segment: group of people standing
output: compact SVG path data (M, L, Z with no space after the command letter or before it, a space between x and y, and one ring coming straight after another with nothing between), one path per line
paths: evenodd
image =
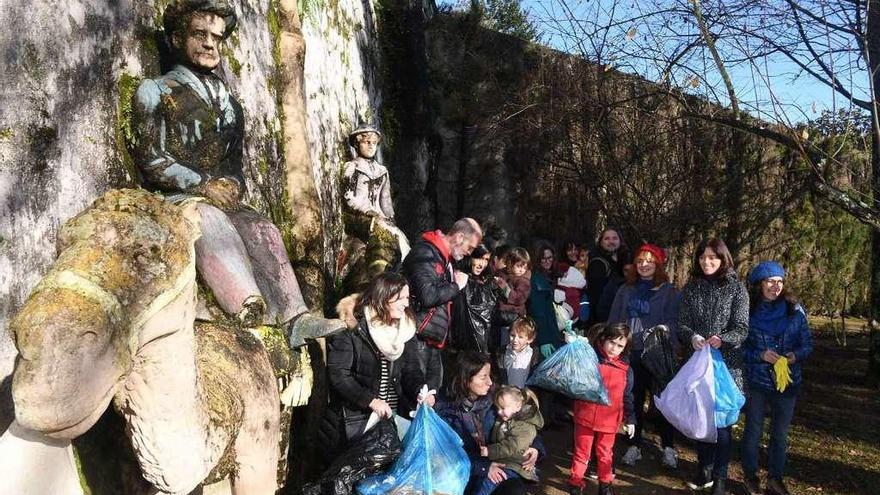
M346 231L365 247L369 280L365 290L347 302L349 330L327 338L330 402L323 429L329 453L362 435L370 416L404 415L425 400L460 434L473 468L467 494L525 493L526 483L537 479L535 465L547 452L538 432L547 423L567 422L566 402L548 393L533 394L523 387L536 364L565 345L566 322L588 332L612 399L608 406L574 402L575 448L570 484L580 494L594 444L601 492L612 493L611 449L618 428L624 424L631 443L622 461L635 464L641 456L645 406L657 379L642 362L643 335L662 325L682 356L708 345L720 351L737 384L748 396L742 454L746 486L751 494L760 493L757 459L764 418L769 409L771 421L767 489L786 495L783 479L787 432L802 379L801 365L813 349L804 311L786 289L784 268L772 261L758 264L748 276L749 290L736 276L731 255L721 239L709 239L696 250L690 278L679 295L664 272L666 252L646 243L630 259L617 229L601 231L593 251L569 241L558 251L549 243L539 243L532 253L520 247L486 249L480 224L466 217L446 231L425 232L412 247L395 225L387 171L377 160L378 130L369 126L355 129L348 140L357 155L343 167L343 197L348 205ZM245 183L242 169L243 109L217 73L223 43L238 25L234 9L224 0L178 0L164 12L163 24L176 66L161 77L143 80L132 101L132 126L138 138L130 151L146 188L163 193L174 204L194 204L200 216L202 237L195 244L197 270L221 310L250 328L276 324L293 338L315 323L328 332L336 330L336 321L312 321L276 227L244 203ZM699 468L689 486L723 494L732 445L731 429L719 428L716 444L698 444ZM674 429L662 420L659 425L664 465L675 468ZM775 381L774 367L780 359L789 363L791 382L786 388ZM389 265L388 255L394 251L405 255L399 272ZM418 395L423 383L440 392L439 397Z
M360 435L371 412L381 417L404 416L425 400L459 434L473 466L466 494L523 494L538 478L536 467L548 452L539 431L547 425L568 421L574 422L574 447L569 485L573 494L583 493L588 465L596 465L600 494L613 494L612 454L615 437L622 431L630 438L622 463L632 465L641 459L645 441L642 434L651 400L670 378L655 376L642 359L646 335L661 326L680 363L706 345L719 350L738 387L747 395L745 430L741 446L745 485L750 494L764 493L758 476L758 447L767 414L771 421L766 487L770 493L787 494L783 480L787 434L802 379L801 366L813 348L805 313L785 286L785 272L777 262L765 261L752 268L745 285L737 276L730 252L721 239L707 239L695 251L689 279L680 291L673 286L665 270L667 253L655 244L642 244L630 258L618 230L605 229L591 252L571 242L561 245L562 261L551 243L538 243L532 254L520 247L488 249L482 245L482 231L476 221L467 218L457 221L448 232L425 232L402 262L401 272L388 271L375 277L353 306L350 331L328 338L328 364L331 395L329 411L342 445ZM599 369L609 394L609 405L567 400L545 391L528 389L525 382L538 364L574 338L588 339L599 358ZM693 489L724 493L733 444L731 427L717 428L717 443L697 443L698 468L687 484ZM663 466L677 468L676 429L657 414ZM792 382L780 388L773 367L782 358L788 362ZM418 395L424 382L439 394Z

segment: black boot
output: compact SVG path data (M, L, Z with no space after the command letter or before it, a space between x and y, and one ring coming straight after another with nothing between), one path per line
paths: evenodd
M686 483L688 487L693 490L703 490L712 487L714 482L712 478L712 466L706 466L708 467L698 468L697 472L691 480Z
M790 493L784 483L781 479L772 478L768 477L767 484L767 492L774 495L789 495Z
M611 483L601 483L600 481L599 485L598 492L599 495L614 495L614 492Z
M583 495L583 488L581 487L570 487L569 491L569 495Z
M711 495L725 495L726 493L725 486L726 478L720 478L720 477L713 480L712 490Z
M747 494L748 495L762 495L763 493L761 490L759 478L755 475L746 473L744 476L744 484Z

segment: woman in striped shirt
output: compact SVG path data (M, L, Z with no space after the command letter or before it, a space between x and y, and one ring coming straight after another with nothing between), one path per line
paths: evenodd
M350 330L330 337L327 341L327 364L330 387L330 414L344 426L345 438L349 441L361 435L372 412L382 418L390 418L395 414L408 417L408 412L415 408L418 393L424 381L416 353L414 320L409 307L409 290L405 278L395 273L383 273L373 280L365 292L358 297L354 309L355 324Z

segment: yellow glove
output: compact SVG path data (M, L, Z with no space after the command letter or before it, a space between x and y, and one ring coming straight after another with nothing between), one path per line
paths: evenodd
M775 377L776 387L779 392L784 392L788 385L792 383L788 361L788 359L783 356L778 359L773 366Z

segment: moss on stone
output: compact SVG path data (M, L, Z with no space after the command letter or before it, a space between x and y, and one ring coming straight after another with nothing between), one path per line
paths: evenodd
M137 139L132 122L132 103L134 95L141 81L139 77L126 73L122 73L117 81L117 90L118 96L115 135L117 152L124 168L128 173L130 177L134 178L138 176L134 162L129 151L136 145Z
M236 77L241 77L242 63L234 56L234 50L228 45L223 45L222 49L222 55L225 60L227 65Z
M80 458L80 454L78 449L74 448L73 451L73 455L77 471L79 482L80 487L82 490L84 495L92 495L92 491L89 486L89 484L82 466L82 462Z
M324 0L298 0L297 6L301 21L302 21L320 11L324 8Z
M0 130L0 140L11 140L16 135L11 127L6 127L1 129Z
M277 70L282 66L283 62L280 43L282 31L280 0L270 0L267 12L267 23L272 41L272 55L274 64ZM280 88L276 88L276 92L280 93Z

